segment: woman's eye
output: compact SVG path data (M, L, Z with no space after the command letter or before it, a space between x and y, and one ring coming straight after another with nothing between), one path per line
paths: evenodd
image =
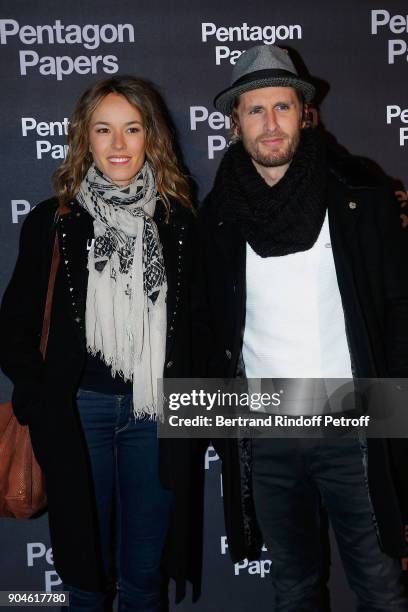
M140 130L140 128L136 127L130 127L129 129L128 127L128 132L131 133L138 133Z
M99 133L108 133L108 128L104 127L100 127L102 128L97 128L96 132Z

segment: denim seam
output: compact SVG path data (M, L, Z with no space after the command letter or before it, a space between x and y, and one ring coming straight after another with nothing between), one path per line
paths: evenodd
M369 487L368 474L368 454L367 443L366 439L365 434L362 430L358 430L358 437L361 454L363 469L364 481L370 508L371 516L378 540L380 544L381 548L383 548L382 540L371 496Z
M115 436L125 430L129 425L131 420L129 416L129 418L122 426L118 427L117 423L121 421L122 411L124 407L124 403L125 395L119 395L121 394L117 395L116 396L116 400L117 418L115 428Z

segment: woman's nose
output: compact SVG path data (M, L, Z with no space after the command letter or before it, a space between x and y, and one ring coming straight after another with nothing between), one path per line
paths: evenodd
M115 149L123 149L125 146L125 140L123 134L120 132L113 132L112 137L112 147Z

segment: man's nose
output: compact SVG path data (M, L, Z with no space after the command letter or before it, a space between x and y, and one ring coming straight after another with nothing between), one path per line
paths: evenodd
M265 123L265 127L268 131L272 131L276 128L278 124L276 114L274 109L271 109L266 111L264 117Z

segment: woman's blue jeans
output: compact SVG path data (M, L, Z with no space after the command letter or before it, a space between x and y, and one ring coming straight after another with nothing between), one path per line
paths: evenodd
M161 487L158 474L158 446L156 422L146 419L134 419L132 395L109 395L80 389L77 398L79 413L89 453L93 476L105 571L107 576L115 576L118 593L118 611L158 612L166 608L160 594L163 589L160 567L160 561L167 530L171 493ZM81 590L65 585L70 594L70 612L104 612L112 609L112 589L97 593Z

